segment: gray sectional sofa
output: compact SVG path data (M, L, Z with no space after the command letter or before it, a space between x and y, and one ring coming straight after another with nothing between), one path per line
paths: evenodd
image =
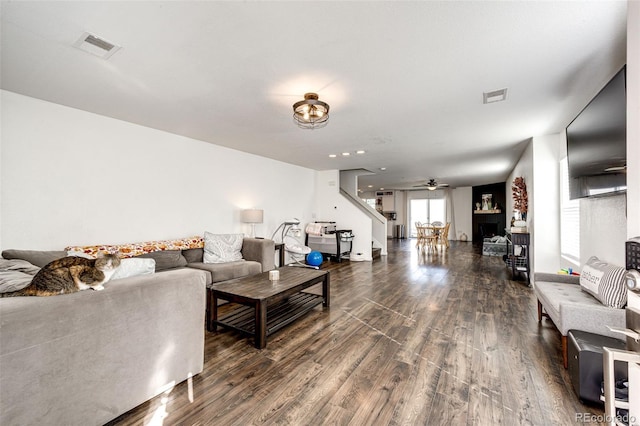
M244 238L242 249L244 260L227 264L202 264L202 249L191 249L175 252L155 252L143 256L155 258L157 273L114 280L107 283L103 291L86 291L65 295L45 297L14 297L0 298L0 425L102 425L203 370L207 287L215 282L274 269L274 243L270 240ZM4 259L27 259L40 267L54 259L65 256L66 252L41 252L5 249L2 254Z

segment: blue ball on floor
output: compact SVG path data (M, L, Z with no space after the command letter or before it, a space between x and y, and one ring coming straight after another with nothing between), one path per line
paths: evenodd
M307 256L307 260L306 258L307 264L308 264L312 266L319 266L322 264L323 260L323 256L320 252L316 251L311 251Z

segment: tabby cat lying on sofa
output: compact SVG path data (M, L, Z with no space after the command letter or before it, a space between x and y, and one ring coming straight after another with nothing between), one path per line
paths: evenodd
M0 293L0 297L31 296L48 296L72 293L90 288L94 290L104 290L103 286L113 275L120 263L119 256L112 254L102 254L96 259L89 259L82 257L71 256L52 261L39 270L29 285L18 291L6 293Z

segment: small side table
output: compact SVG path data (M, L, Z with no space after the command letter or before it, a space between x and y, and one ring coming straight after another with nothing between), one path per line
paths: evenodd
M285 252L284 243L275 243L275 249L278 253L279 257L279 262L278 267L280 267L284 266L285 260Z
M510 266L512 270L512 277L515 278L516 272L525 272L527 277L527 284L531 287L530 272L530 259L529 255L530 233L520 233L512 232L508 229L505 228L507 240L507 259L510 260ZM515 256L515 246L521 246L524 253L521 252L519 256ZM511 249L508 247L511 243Z

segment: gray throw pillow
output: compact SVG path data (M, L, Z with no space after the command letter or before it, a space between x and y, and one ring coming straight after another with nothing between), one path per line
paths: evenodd
M147 258L154 259L156 263L155 270L156 272L183 267L187 266L187 261L182 254L181 250L166 250L162 251L157 251L137 256L139 258Z

